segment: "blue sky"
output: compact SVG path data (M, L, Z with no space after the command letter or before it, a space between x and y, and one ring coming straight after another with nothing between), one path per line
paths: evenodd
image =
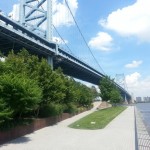
M149 64L150 56L150 10L149 8L150 4L149 0L95 0L68 0L68 3L85 38L88 44L99 63L106 74L114 78L116 74L124 74L126 79L127 85L130 93L133 93L135 97L138 96L150 96L150 68ZM76 55L93 66L99 69L90 56L88 51L83 42L73 22L71 17L66 9L65 4L63 0L53 0L53 17L54 19L53 23L57 28L67 42L69 46ZM16 8L13 9L13 5L18 3L18 0L6 0L4 1L0 1L0 9L4 12L8 14L13 11L13 13L17 12Z

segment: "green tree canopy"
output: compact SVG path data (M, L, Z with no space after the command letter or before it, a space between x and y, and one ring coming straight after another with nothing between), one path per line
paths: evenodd
M107 76L103 78L102 79L100 82L99 86L101 93L100 91L100 95L103 101L107 101L110 100L110 92L113 90L114 86L113 82L115 82L108 76Z
M4 62L0 61L0 124L6 120L15 119L20 117L24 115L28 117L32 114L37 116L40 115L44 117L56 114L58 115L64 111L72 113L77 111L79 107L80 108L87 107L91 106L93 99L96 95L96 88L90 88L76 81L72 78L64 75L61 69L52 70L50 66L45 58L40 58L37 56L31 55L27 50L23 49L16 54L14 51L10 51Z
M120 102L121 96L118 88L115 86L114 82L113 78L112 80L109 76L107 76L103 78L102 79L100 82L100 83L99 87L101 92L100 91L100 95L103 101L108 101L108 100L113 103L115 103Z
M116 88L114 88L110 93L110 98L111 96L110 101L110 103L114 104L119 103L120 103L122 98L120 93L118 89Z
M5 101L1 98L0 101L0 125L5 122L9 121L13 119L13 112L7 105Z
M4 104L13 111L13 115L14 117L19 116L21 117L22 113L26 113L35 109L38 105L38 104L41 100L42 95L42 91L40 87L38 86L37 82L28 78L27 77L15 74L6 74L0 76L0 99L1 99L5 102Z

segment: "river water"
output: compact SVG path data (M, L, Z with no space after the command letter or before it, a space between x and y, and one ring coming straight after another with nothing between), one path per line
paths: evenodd
M147 130L150 136L150 103L139 103L137 104L136 105L137 109L141 112L143 120L146 126Z

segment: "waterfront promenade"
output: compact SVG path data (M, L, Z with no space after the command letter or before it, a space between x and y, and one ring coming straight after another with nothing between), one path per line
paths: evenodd
M33 133L22 137L0 146L0 150L55 150L108 150L135 150L135 139L134 118L134 108L133 106L129 106L128 108L117 117L109 124L103 129L97 130L85 130L73 129L68 127L69 124L88 114L92 113L95 109L88 111L58 123L58 124L44 128ZM100 104L98 102L95 106L96 109L96 106Z

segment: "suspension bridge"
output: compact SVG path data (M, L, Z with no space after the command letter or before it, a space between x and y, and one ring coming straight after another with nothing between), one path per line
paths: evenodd
M30 53L38 55L40 57L46 58L53 69L58 69L56 68L61 67L64 73L65 74L81 80L89 82L98 86L100 81L104 76L105 78L105 73L96 69L77 57L77 56L73 55L72 51L67 45L65 41L59 33L57 29L52 22L52 0L20 0L20 15L18 21L13 20L9 17L0 12L0 49L6 56L11 49L18 51L23 48L26 48ZM65 1L69 12L70 12L75 23L84 41L94 60L98 65L101 68L87 44L85 39L72 13L67 1ZM56 32L63 43L68 49L63 48L56 42L52 41L53 28ZM122 96L128 100L131 100L131 95L122 87L119 84L115 83L117 87L118 87L120 91ZM80 40L79 43L80 45Z

